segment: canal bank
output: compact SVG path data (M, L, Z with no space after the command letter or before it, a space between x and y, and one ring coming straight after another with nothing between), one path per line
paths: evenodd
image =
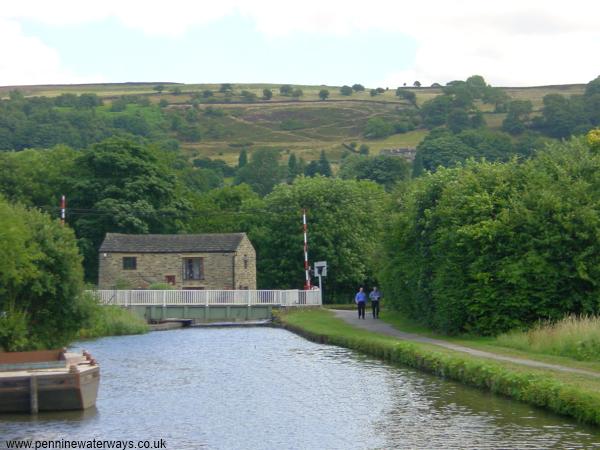
M542 368L525 367L508 362L498 362L443 348L428 343L410 342L355 327L338 318L331 311L321 310L293 311L279 314L277 321L283 327L313 341L341 346L394 363L404 365L488 391L499 394L561 414L573 417L579 421L600 426L600 382L597 377L579 373L558 373Z

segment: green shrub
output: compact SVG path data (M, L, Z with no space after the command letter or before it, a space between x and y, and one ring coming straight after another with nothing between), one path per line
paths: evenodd
M125 335L134 334L141 334L148 331L148 326L145 321L124 308L112 305L99 305L96 300L90 296L85 296L83 302L85 306L87 314L87 320L79 331L79 338L95 338L105 336Z
M580 139L557 144L524 163L514 160L504 164L468 161L464 166L452 169L439 169L436 173L417 179L399 193L397 214L390 220L384 246L382 279L385 292L392 305L425 324L450 335L463 332L492 335L527 326L541 319L557 320L568 314L599 314L600 308L597 298L600 294L600 236L600 176L600 155L595 155Z
M22 311L18 311L11 308L7 311L0 311L0 351L20 351L25 350L31 347L28 334L28 318L26 313Z

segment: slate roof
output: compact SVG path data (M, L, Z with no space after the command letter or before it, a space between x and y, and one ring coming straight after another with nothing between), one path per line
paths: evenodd
M199 252L235 252L246 233L210 234L180 234L176 235L158 234L131 234L107 233L105 238L99 250L101 252L146 253L176 253Z

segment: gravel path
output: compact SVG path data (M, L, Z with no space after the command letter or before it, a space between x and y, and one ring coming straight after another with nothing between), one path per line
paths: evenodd
M588 370L574 368L560 365L545 363L527 359L505 356L485 351L478 350L471 348L437 339L431 338L416 334L403 332L380 320L375 320L367 314L367 318L363 320L358 319L356 311L344 310L332 310L337 317L356 327L366 329L366 330L391 336L404 340L432 344L452 350L469 354L474 356L513 363L531 367L582 374L595 377L600 377L600 373Z

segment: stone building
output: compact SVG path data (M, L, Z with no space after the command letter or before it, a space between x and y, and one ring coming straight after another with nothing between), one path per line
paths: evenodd
M99 289L127 288L132 289L145 289L154 283L169 283L176 289L203 289L212 290L235 289L256 289L256 261L255 250L245 233L160 235L153 234L143 235L108 233L99 249Z

